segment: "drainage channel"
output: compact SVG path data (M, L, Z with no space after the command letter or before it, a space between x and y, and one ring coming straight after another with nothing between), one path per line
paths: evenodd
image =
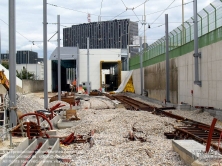
M175 131L174 131L170 133L164 133L165 136L169 139L192 139L197 141L203 144L207 144L207 146L212 146L215 150L219 150L221 154L222 152L222 148L217 146L217 144L220 140L220 136L222 132L222 129L216 128L214 126L212 130L211 128L212 126L202 123L177 115L171 113L164 110L175 109L174 107L166 107L158 108L142 102L123 95L106 95L107 97L111 99L115 99L119 101L124 105L126 109L139 111L140 110L148 111L153 113L157 115L170 117L180 121L184 123L184 125L182 126L178 126L176 127L174 126Z

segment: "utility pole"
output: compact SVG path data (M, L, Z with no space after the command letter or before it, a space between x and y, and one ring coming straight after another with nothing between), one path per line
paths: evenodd
M88 95L90 90L89 87L89 37L87 37L87 89Z
M29 57L29 51L28 49L27 60L26 73L26 79L28 79L28 69Z
M198 58L202 57L201 56L201 55L198 51L198 27L197 12L197 0L194 0L193 4L194 18L194 59L195 75L195 79L194 84L201 86L201 81L199 79L199 71Z
M10 104L9 102L10 108L14 108L15 109L10 109L10 119L9 126L12 127L16 126L17 124L17 117L15 108L16 106L16 67L16 60L15 62L16 56L16 23L15 4L15 0L11 0L7 1L9 2L9 82L10 80L9 85L10 87L9 92Z
M77 89L76 89L78 92L79 82L80 84L79 79L79 45L77 42L77 54L76 67L76 81L77 79L76 83Z
M36 61L39 59L35 59L36 63L36 73L35 78L36 76L35 80L37 80L37 66L38 62Z
M47 71L47 0L43 0L43 44L44 60L44 105L45 109L48 109L48 91L47 78L48 80Z
M58 31L57 35L58 39L57 38L58 46L58 51L57 49L58 53L58 100L61 101L61 67L60 52L60 15L57 15L57 31Z
M0 64L2 64L1 53L1 26L0 29Z
M140 68L141 82L141 95L143 95L143 88L144 90L143 85L143 52L145 51L142 51L142 37L140 37Z
M143 47L144 51L146 48L146 43L145 45L146 42L146 38L145 31L146 19L145 8L146 0L144 3L144 49Z
M182 45L185 44L185 40L184 29L184 0L182 0Z
M168 14L165 14L165 32L166 48L166 102L170 102L169 87L169 42L168 37L169 39L168 35L169 31L168 33Z
M127 45L127 71L129 71L129 57L130 59L129 50L129 45Z

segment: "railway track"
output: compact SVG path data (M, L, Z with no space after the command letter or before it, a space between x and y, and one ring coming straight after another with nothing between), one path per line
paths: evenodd
M169 139L192 139L197 141L203 144L206 144L206 152L208 152L210 148L210 146L214 148L215 150L219 150L221 154L222 152L222 148L218 147L218 143L220 140L220 136L222 132L222 129L216 128L214 127L215 123L215 118L211 126L206 124L202 123L177 115L171 113L164 110L172 109L176 109L173 107L166 107L158 108L145 103L131 98L123 95L105 95L108 97L113 100L115 100L115 99L119 101L124 105L126 109L139 111L140 110L151 112L154 114L164 116L170 117L182 122L183 122L184 125L180 126L174 126L174 131L170 133L164 133L165 136Z

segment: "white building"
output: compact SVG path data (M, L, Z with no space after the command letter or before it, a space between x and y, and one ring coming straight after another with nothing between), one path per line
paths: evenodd
M121 57L123 57L121 49L89 49L89 81L92 89L97 89L101 88L102 84L107 84L112 86L110 90L116 89L121 82L121 74L122 66ZM66 88L73 79L77 79L77 84L83 84L87 83L87 49L79 49L79 50L75 47L60 47L61 73L61 82L62 90ZM57 49L55 49L51 55L50 58L51 63L48 63L48 91L57 91L58 75Z

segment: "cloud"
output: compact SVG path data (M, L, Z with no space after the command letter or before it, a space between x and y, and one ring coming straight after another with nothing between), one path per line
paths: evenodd
M49 23L57 23L57 15L60 15L61 20L61 24L69 27L74 24L83 23L87 23L87 13L91 13L91 21L97 21L101 11L102 21L110 20L115 17L115 19L124 19L128 18L134 21L139 21L140 34L143 34L143 28L141 24L144 12L144 6L143 4L145 0L137 0L139 1L131 0L121 0L103 1L101 9L101 1L89 0L74 1L70 0L63 1L57 0L48 0L47 11L48 26L47 27L48 32L47 36L48 40L57 30L57 25ZM17 29L16 40L17 50L24 49L31 49L34 51L38 52L39 57L43 57L43 45L41 41L43 41L43 0L20 0L16 2L16 31ZM164 23L164 16L167 12L169 16L169 22L178 22L176 23L170 23L169 32L181 24L182 19L181 17L182 13L181 0L177 0L170 6L175 8L170 9L162 13L162 11L174 0L150 0L146 2L146 11L145 9L147 23L153 23L150 29L146 30L149 45L156 40L149 40L152 39L157 39L163 37L165 34L164 26L157 27ZM2 0L0 3L0 15L1 39L2 52L6 52L8 49L8 26L4 22L8 23L8 1ZM193 4L191 3L184 6L185 12L185 20L189 19L193 14ZM58 38L56 35L48 44L48 53L52 52L57 47L57 43L53 41ZM198 10L200 10L215 0L206 0L204 1L198 1ZM33 46L31 41L38 41ZM192 1L190 0L184 0L185 3ZM131 11L130 8L137 8ZM61 29L61 39L62 35L62 26ZM48 4L52 4L57 6L52 6ZM126 7L130 9L126 11ZM65 8L60 8L59 6L63 7Z

